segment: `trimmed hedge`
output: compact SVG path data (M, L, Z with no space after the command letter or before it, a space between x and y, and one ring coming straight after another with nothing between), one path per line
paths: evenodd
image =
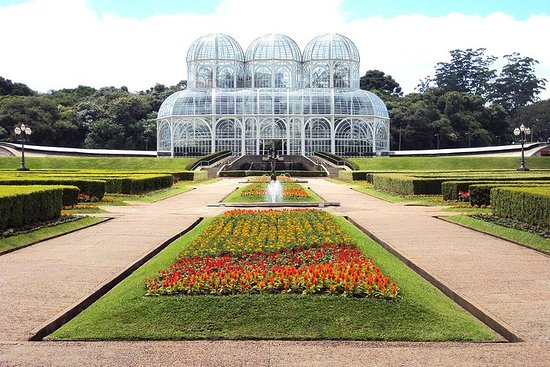
M266 174L270 174L270 171L242 170L228 170L226 171L221 171L219 174L220 177L236 177L257 176L261 176ZM326 171L301 171L288 170L284 171L276 171L276 175L282 175L286 173L292 177L326 177L327 175Z
M501 188L491 188L491 200L493 207L493 214L500 217L509 218L530 224L542 226L546 228L550 227L550 187L536 188Z
M43 221L51 220L59 217L61 213L63 192L61 188L47 187L19 186L5 186L0 188L0 230L4 230L8 228L14 228Z
M373 184L375 189L392 192L403 195L432 195L441 194L441 184L449 178L419 178L405 175L395 174L390 174L386 175L382 174L377 174L373 176Z
M495 183L495 182L476 184L471 184L469 187L469 196L471 205L474 206L491 205L491 197L490 193L492 188L501 187L537 187L546 186L550 187L550 181L533 181L521 182L515 181L513 182L507 182Z
M105 190L109 193L132 194L139 194L164 188L171 187L173 183L173 175L141 175L136 177L105 177Z
M188 170L192 170L193 168L198 162L203 161L207 161L212 160L222 155L229 153L229 152L230 151L226 150L225 151L221 151L217 152L204 156L198 158L190 161L186 164L185 169Z
M441 184L441 191L444 200L457 200L459 191L469 191L470 185L479 184L486 184L502 182L514 183L514 182L545 181L550 182L550 175L548 176L540 175L542 176L494 176L492 177L488 176L480 177L479 179L471 178L459 181L446 181Z
M4 177L0 179L0 185L54 185L61 185L74 186L78 187L81 193L96 197L100 200L104 197L106 184L104 180L94 179L65 178L59 178L33 177L29 176L29 178L23 178L19 177L9 178Z

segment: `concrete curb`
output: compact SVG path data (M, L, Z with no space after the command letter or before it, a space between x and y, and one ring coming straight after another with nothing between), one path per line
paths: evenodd
M347 220L380 245L395 256L410 268L438 289L457 304L482 322L509 342L524 342L521 338L473 304L462 297L433 276L408 259L392 247L352 219L346 216Z
M178 238L187 233L197 226L203 219L201 216L196 221L182 231L165 241L114 277L114 278L103 283L96 291L80 300L70 307L43 324L32 332L29 341L40 341L45 337L53 332L76 316L104 295L140 267Z

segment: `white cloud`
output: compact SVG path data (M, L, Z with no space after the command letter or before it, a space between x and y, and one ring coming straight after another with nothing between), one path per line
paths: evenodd
M80 84L98 87L110 85L119 86L126 85L132 90L144 90L158 82L171 85L186 77L185 56L190 43L200 35L213 32L222 32L233 36L245 48L256 37L272 32L288 34L303 48L308 40L319 34L333 32L345 34L357 44L362 56L361 73L369 69L379 69L393 76L402 86L405 92L412 92L419 80L433 73L435 64L440 61L448 61L448 50L485 47L488 53L499 57L515 51L538 60L537 75L550 80L550 49L544 46L544 36L550 33L550 16L533 16L520 22L505 14L497 13L483 17L452 14L441 17L427 17L420 15L404 15L391 18L372 17L347 21L340 8L341 0L283 0L262 2L255 0L223 0L214 13L205 15L191 14L156 15L140 20L110 15L98 16L88 5L87 0L33 0L21 4L0 8L0 30L3 54L0 58L0 76L28 84L31 88L41 91L74 87ZM542 98L550 98L550 92L545 92Z

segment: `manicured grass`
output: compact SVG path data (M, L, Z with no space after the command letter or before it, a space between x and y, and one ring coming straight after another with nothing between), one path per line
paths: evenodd
M185 167L187 163L196 158L172 158L140 157L26 157L25 162L27 167L33 170L42 170L46 169L51 170L97 170L120 171L152 171L173 170L185 171ZM0 169L15 169L19 167L20 162L20 158L16 157L0 157Z
M248 189L253 186L262 185L267 186L267 184L257 184L246 185L237 189L222 201L228 203L240 203L263 202L267 200L262 196L243 196L242 192ZM300 187L308 193L308 197L284 197L282 202L322 202L323 200L316 194L308 188L302 185L295 183L282 183L283 189L288 186L292 184L292 187Z
M80 229L102 222L109 218L87 217L78 220L42 228L36 230L28 233L24 233L0 239L0 253L9 250L22 247L60 235Z
M378 266L399 285L402 297L397 303L371 299L322 296L280 295L190 296L173 296L145 297L144 279L149 279L173 263L179 254L212 220L207 219L187 235L176 241L114 288L106 295L64 326L51 335L52 339L288 339L329 339L442 341L455 340L494 341L496 337L493 332L460 308L436 289L342 218L338 219L348 233Z
M454 157L387 157L365 158L350 158L349 160L357 164L361 170L380 171L405 170L418 170L423 171L427 169L431 171L440 170L480 170L509 169L514 170L519 167L519 158L515 157ZM531 169L550 169L550 160L545 157L526 157L526 166Z
M524 245L550 254L550 239L546 239L536 234L511 228L504 227L494 223L488 222L464 215L460 216L441 217L445 220L454 223L455 223L483 232L505 239L520 243Z

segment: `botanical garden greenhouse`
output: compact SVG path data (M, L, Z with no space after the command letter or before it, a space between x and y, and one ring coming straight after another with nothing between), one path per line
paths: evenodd
M174 156L208 154L229 149L234 155L251 154L264 154L273 143L279 154L296 154L311 155L318 150L346 156L375 154L389 150L389 118L387 109L381 99L372 93L359 89L359 51L349 38L339 34L325 34L314 38L305 46L303 54L294 40L282 34L269 34L255 39L244 53L238 42L229 36L220 33L202 36L192 43L187 54L188 88L170 95L159 109L157 123L158 154Z

